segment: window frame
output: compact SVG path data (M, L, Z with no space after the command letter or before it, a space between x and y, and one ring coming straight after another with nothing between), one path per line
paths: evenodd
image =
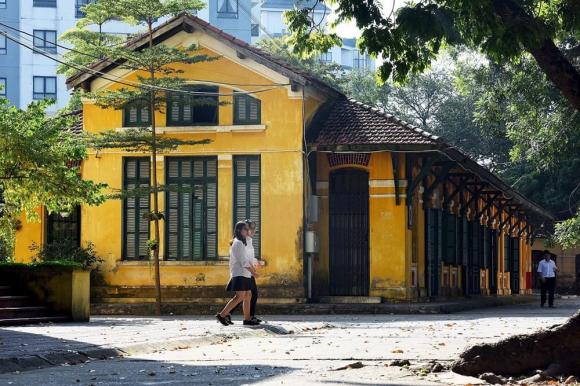
M75 0L75 18L78 19L85 17L85 15L81 8L82 7L89 4L94 3L95 0Z
M234 93L233 114L233 125L257 125L261 124L261 100L252 96L248 94L238 93ZM239 102L242 98L246 100L246 109L245 113L247 118L243 119L240 118L238 112ZM254 120L250 119L250 112L252 103L256 103L257 107L257 118Z
M217 2L216 13L217 11L217 18L232 19L238 19L239 17L239 0L216 0ZM229 2L235 2L235 10L229 11L220 11L220 1L224 2L221 4L232 4Z
M123 127L147 127L151 126L151 115L150 108L147 101L141 102L134 102L127 105L123 108ZM130 122L130 111L133 107L137 109L137 120L134 122ZM147 108L147 119L145 122L143 119L143 110Z
M234 155L233 160L233 224L246 219L250 219L256 223L256 233L253 239L253 244L256 258L261 259L261 230L262 208L262 185L261 181L262 177L262 172L261 168L262 164L260 154L252 155ZM245 191L245 212L244 216L238 216L238 191L237 187L240 182L246 184ZM252 209L256 207L251 204L251 183L258 183L258 204L257 206L258 216L251 216ZM252 176L250 162L258 160L258 176ZM245 161L245 176L238 175L239 165L237 161L241 161Z
M128 210L128 198L124 198L122 204L122 261L138 261L149 260L149 256L141 256L139 252L139 235L144 232L140 232L141 221L147 221L147 238L150 239L151 235L151 226L150 221L142 217L142 210L147 209L150 213L151 209L151 197L147 198L147 204L146 208L141 206L141 197L134 197L135 201L135 227L134 238L136 255L129 257L127 254L128 234L127 230ZM139 185L146 184L150 187L151 169L151 161L150 157L123 157L123 173L122 177L123 181L123 189L126 190L129 184L134 184ZM132 178L128 177L127 169L129 161L136 161L136 176ZM146 178L141 176L141 162L146 161L150 164L148 170L149 174Z
M57 0L33 0L33 7L46 8L56 8L57 6Z
M7 9L7 0L0 0L0 9Z
M217 156L171 156L165 158L165 183L170 188L166 190L165 199L165 246L164 253L166 261L215 261L219 259L218 248L219 221L218 204L219 195L218 176L218 163ZM191 194L194 194L195 186L202 186L204 197L202 203L201 236L200 242L201 256L197 259L194 242L196 229L195 224L194 200L190 200L190 217L188 222L190 246L188 257L183 254L183 222L181 211L183 207L183 197L180 193L184 192L180 187L185 184L190 186ZM215 210L215 228L212 232L208 232L208 209ZM208 184L215 184L215 206L208 204ZM195 161L203 161L203 177L195 176ZM172 186L177 186L177 207L173 208L171 202ZM183 162L191 162L190 176L182 177ZM172 220L171 209L177 209L176 220L177 231L171 232ZM172 237L177 237L176 243L176 255L171 257L170 242ZM215 176L208 176L208 161L215 162ZM173 162L178 162L177 177L171 177L170 167ZM214 241L214 249L210 250L208 235L213 235Z
M0 87L0 97L7 97L7 78L5 77L0 77L0 85L4 84L4 87Z
M6 36L5 35L1 35L0 40L0 55L7 55L8 41Z
M251 26L251 37L259 37L260 35L260 25L256 23L252 23Z
M53 54L57 54L57 30L48 30L34 29L33 32L33 44L34 48L41 50L45 52ZM50 41L46 35L53 32L54 36L54 42L50 44ZM37 45L37 39L41 41L41 45ZM41 34L43 36L37 36L37 34ZM37 51L33 53L38 53Z
M173 93L167 93L166 110L166 126L215 126L219 125L219 86L197 85L195 86L186 87L186 91L214 93L217 95L192 95ZM198 122L195 121L196 111L194 100L204 98L215 99L215 120L211 122L207 121L207 122L202 121ZM185 101L190 101L189 106L191 110L191 120L185 120L183 117L183 109L186 105ZM179 100L178 115L179 116L177 120L172 119L173 111L173 102L177 99ZM201 105L196 108L202 107L206 106Z
M37 100L52 99L57 100L58 87L57 78L56 76L33 76L33 100ZM53 93L48 93L46 92L47 80L49 80L50 79L54 79L55 87L55 92ZM42 79L43 81L43 92L36 92L35 87L36 79ZM37 97L37 95L41 95L40 94L44 95L41 97ZM47 95L48 95L55 95L52 97L53 96L47 97Z

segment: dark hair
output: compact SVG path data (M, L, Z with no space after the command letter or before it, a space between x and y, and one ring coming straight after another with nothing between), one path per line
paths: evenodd
M543 255L550 255L551 257L551 254L548 250L544 250L543 253Z
M245 224L247 225L249 229L254 230L256 229L256 222L250 219L246 219L245 221L244 219Z
M241 235L241 232L243 228L248 226L245 221L240 221L235 224L234 233L234 239L237 239L241 241L246 245L246 238ZM233 244L233 239L232 242Z

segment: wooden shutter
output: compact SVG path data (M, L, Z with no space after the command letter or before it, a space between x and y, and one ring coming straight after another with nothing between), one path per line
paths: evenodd
M235 95L234 100L234 124L238 125L247 124L261 124L261 101L258 99L246 94L241 94L239 95Z
M142 158L133 157L129 158L124 158L124 182L123 186L125 191L129 196L123 200L123 259L130 260L145 260L149 258L149 251L147 243L150 237L150 223L148 219L148 215L150 211L150 195L146 193L150 185L150 162L149 158ZM141 195L135 195L135 189L140 188Z
M220 89L216 86L192 86L185 89L186 92L202 92L213 93L209 95L200 94L196 95L176 92L169 94L167 101L167 126L174 126L209 125L218 125L219 96L217 94Z
M133 127L146 126L150 124L150 119L149 108L146 102L138 103L136 102L129 105L124 108L124 123L123 123L125 127Z
M170 188L166 194L166 199L168 207L166 236L167 240L167 258L173 260L217 260L217 161L215 157L172 157L167 159L167 181Z
M256 258L260 258L261 236L261 162L259 154L254 156L234 156L234 223L248 219L250 219L256 223L256 233L253 239L253 244L255 251Z

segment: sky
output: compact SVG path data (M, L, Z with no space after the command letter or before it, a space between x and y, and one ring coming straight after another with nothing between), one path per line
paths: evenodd
M358 37L360 34L360 32L353 21L348 23L344 23L339 26L336 31L340 37L347 38ZM407 0L380 0L384 14L387 15L394 9L395 10L404 5ZM332 21L332 14L331 16L328 21Z

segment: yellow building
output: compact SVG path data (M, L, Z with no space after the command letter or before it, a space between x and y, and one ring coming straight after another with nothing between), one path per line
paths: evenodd
M341 296L418 300L431 296L525 293L529 288L526 277L530 270L530 243L534 228L552 216L516 192L484 168L444 142L393 117L344 97L339 91L190 15L173 18L155 29L155 42L183 48L194 43L219 60L179 66L188 82L198 90L215 93L216 106L188 105L188 98L170 97L165 112L155 112L160 134L190 140L211 139L208 145L185 146L157 157L157 172L160 183L192 190L165 192L160 203L164 217L161 235L161 280L165 302L210 302L226 297L225 286L228 279L228 252L234 221L247 218L257 221L259 233L255 239L257 256L266 262L258 282L263 302L298 302L308 297ZM54 213L39 224L24 222L17 235L17 259L30 259L29 245L49 242L67 235L83 244L92 242L103 261L98 282L92 284L93 302L145 303L153 301L153 269L148 256L147 244L152 226L142 215L150 211L150 199L110 200L98 207L84 206L66 218ZM115 190L150 184L151 162L146 154L110 150L91 153L82 165L82 178L104 183ZM90 100L83 100L82 129L92 133L148 124L148 111L135 108L124 111L100 108ZM136 80L136 74L105 58L91 67L107 77L84 72L67 79L69 87L95 91L120 87L110 79ZM148 42L139 37L130 42L135 50Z

